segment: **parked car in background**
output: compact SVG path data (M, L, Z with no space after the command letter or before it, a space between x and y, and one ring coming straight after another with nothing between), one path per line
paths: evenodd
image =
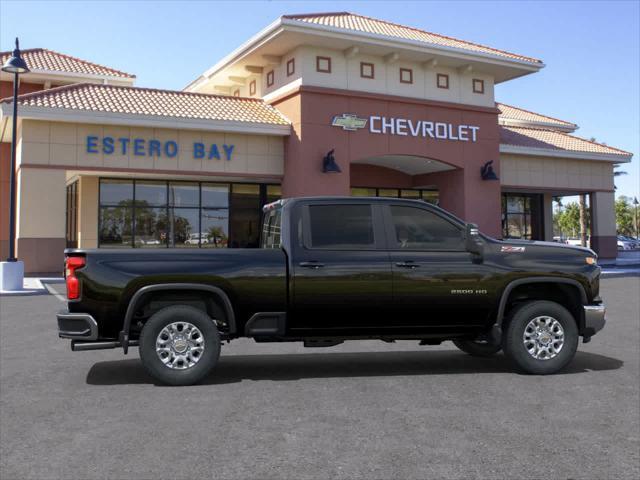
M205 233L191 233L185 243L185 244L190 245L198 245L199 243L204 244L208 244L209 242L208 235Z
M619 251L627 251L637 249L638 247L637 242L636 244L634 240L630 240L623 236L619 235L617 237L617 247Z
M576 246L582 246L582 242L580 237L570 237L566 239L565 243L569 245ZM586 241L586 247L590 248L590 236L587 236Z
M633 237L625 235L621 235L618 237L620 237L624 240L622 241L627 241L632 243L635 249L636 249L640 248L640 240L637 239Z

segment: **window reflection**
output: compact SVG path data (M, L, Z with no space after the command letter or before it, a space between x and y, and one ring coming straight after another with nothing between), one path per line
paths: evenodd
M229 232L228 231L229 217L227 209L203 209L201 214L202 230L204 236L202 240L202 247L211 248L227 248L229 239L228 236Z
M167 217L165 208L155 208L141 205L137 205L135 211L135 247L156 247L166 245Z
M259 225L262 205L278 200L281 196L280 185L236 184L201 182L111 179L100 179L99 232L98 247L175 248L199 248L257 247L259 242Z

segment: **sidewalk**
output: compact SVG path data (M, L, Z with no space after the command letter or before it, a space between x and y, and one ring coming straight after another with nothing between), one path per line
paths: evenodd
M640 250L634 251L626 251L618 252L618 257L615 259L605 259L598 262L602 268L602 272L603 276L622 275L627 275L631 274L640 275Z

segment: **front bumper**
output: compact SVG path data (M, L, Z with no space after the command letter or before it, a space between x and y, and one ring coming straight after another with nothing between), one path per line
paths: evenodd
M59 337L62 338L92 341L98 339L98 326L96 321L91 315L83 313L73 313L66 311L62 311L57 314L58 329Z
M584 305L584 320L585 320L583 336L586 341L605 326L606 321L605 317L606 311L604 304L596 304L592 305Z

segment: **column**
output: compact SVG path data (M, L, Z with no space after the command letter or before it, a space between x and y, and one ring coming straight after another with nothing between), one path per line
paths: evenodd
M590 194L591 204L591 248L598 253L599 257L606 259L616 258L617 254L616 226L615 217L615 192L594 192Z
M542 217L543 223L544 241L553 241L553 195L544 193L543 198L543 206Z
M17 248L18 258L24 262L26 273L62 272L64 257L63 252L66 245L65 224L66 200L66 170L38 168L20 168L18 175L17 238Z

